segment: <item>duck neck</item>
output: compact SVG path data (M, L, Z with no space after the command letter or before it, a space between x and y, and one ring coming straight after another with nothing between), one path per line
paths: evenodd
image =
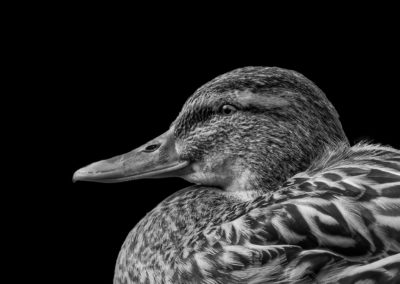
M234 187L228 188L228 190L233 190L239 188L246 190L258 192L270 192L275 191L290 178L299 173L307 170L315 159L319 157L329 149L339 144L348 145L347 140L339 141L335 140L329 141L317 141L319 140L306 143L301 143L282 145L278 146L272 144L266 147L263 154L256 154L251 157L248 157L243 165L245 168L236 176L238 177L233 183Z

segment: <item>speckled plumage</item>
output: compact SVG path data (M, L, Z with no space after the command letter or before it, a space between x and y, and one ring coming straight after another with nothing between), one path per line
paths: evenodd
M246 67L221 75L198 89L187 101L178 117L171 126L176 140L176 149L181 159L191 162L193 171L182 177L199 185L180 190L162 202L142 219L129 234L120 252L116 266L114 283L206 283L211 284L234 283L353 283L366 280L390 283L400 283L400 151L392 148L363 143L350 147L335 110L321 90L303 76L295 72L278 68ZM225 105L232 105L236 111L225 115L220 108Z

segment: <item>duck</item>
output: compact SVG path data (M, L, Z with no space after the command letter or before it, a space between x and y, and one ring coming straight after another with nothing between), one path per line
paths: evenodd
M72 180L108 183L122 182L141 179L180 177L194 184L172 194L141 219L128 235L119 253L115 268L114 284L143 283L205 283L209 284L246 283L400 283L400 151L390 146L361 142L351 146L339 119L339 114L321 89L299 72L277 67L250 66L236 69L219 76L200 87L188 98L179 114L165 133L128 153L93 163L76 171Z

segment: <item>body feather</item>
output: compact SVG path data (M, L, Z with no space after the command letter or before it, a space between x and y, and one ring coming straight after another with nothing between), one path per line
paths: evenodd
M358 280L380 279L386 283L397 283L400 271L400 151L389 147L362 143L350 148L345 145L329 148L305 171L295 175L274 192L262 194L250 200L235 198L224 192L195 186L179 192L165 200L142 220L129 235L118 258L114 283L309 283L354 283ZM157 272L157 267L162 267L162 272Z

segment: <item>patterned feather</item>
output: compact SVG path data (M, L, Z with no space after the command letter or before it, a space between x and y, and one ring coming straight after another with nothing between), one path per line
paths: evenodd
M134 283L139 282L164 283L308 283L315 281L322 283L354 283L358 280L372 279L379 282L394 283L399 280L400 270L400 151L387 147L365 144L360 144L350 148L330 149L305 172L297 174L274 193L262 195L250 201L233 201L227 198L223 192L191 187L169 198L152 211L128 237L119 257L116 273L116 283ZM137 257L149 249L148 255L154 253L154 247L172 256L163 259L164 274L142 274L146 267L137 268L134 264ZM137 235L137 230L150 232L158 236L147 243L137 245L148 237ZM153 229L163 216L170 216L161 227L168 226L165 231L156 233ZM163 237L178 232L185 235L176 237L176 243L165 244ZM200 220L192 220L191 216L197 216ZM203 203L204 208L199 208L197 203ZM160 260L151 260L150 266Z

